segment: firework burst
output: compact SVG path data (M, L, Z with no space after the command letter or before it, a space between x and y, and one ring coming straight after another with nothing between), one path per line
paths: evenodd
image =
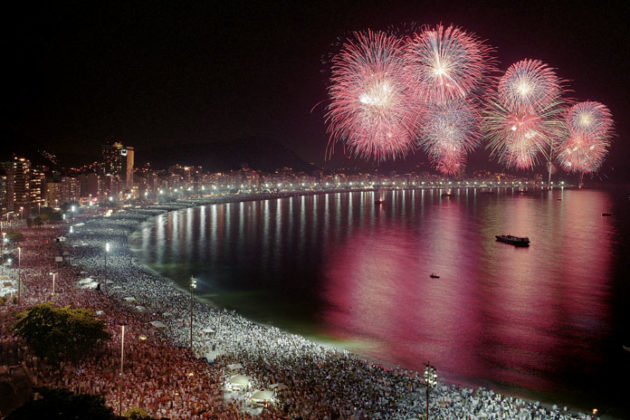
M568 172L585 173L595 172L600 166L606 154L608 147L608 142L601 139L591 137L581 133L574 133L569 136L560 149L558 159L562 167Z
M562 88L559 80L552 69L539 60L525 59L512 64L499 80L495 96L490 100L484 116L484 130L489 141L488 147L492 155L506 166L521 169L530 169L537 163L538 155L543 155L549 164L548 166L551 174L551 162L557 145L565 136L565 125L562 116L564 105L561 99Z
M494 70L495 61L491 56L492 49L474 35L454 26L447 26L439 25L435 27L428 27L411 37L405 50L408 67L409 78L413 80L418 96L431 103L466 97L480 89L483 85L487 75Z
M346 41L341 50L332 60L332 74L328 92L330 99L326 120L332 145L337 141L343 141L354 155L365 158L383 159L403 156L413 145L421 111L405 77L405 63L402 51L402 41L386 33L369 31L362 33L355 33L354 38Z
M573 133L578 133L589 136L598 137L608 137L612 129L612 117L611 113L607 107L599 102L591 101L586 101L575 104L569 109L566 117L568 129Z
M559 103L553 103L546 108L536 111L532 106L522 106L511 109L493 100L484 117L484 129L489 140L488 147L493 157L497 157L499 161L508 167L512 167L520 169L530 169L537 163L537 155L541 152L549 161L551 152L564 133L564 124L561 118L562 109Z
M461 99L428 105L420 133L419 145L426 151L434 165L439 171L445 174L454 174L460 171L464 166L467 153L473 150L478 145L480 133L479 128L479 116L474 106L465 100Z
M566 121L569 134L561 146L558 159L565 170L582 174L595 172L600 167L607 152L612 134L612 117L608 107L598 102L588 101L575 104L566 112Z
M547 108L552 104L558 100L562 92L561 82L556 75L554 70L540 60L524 59L513 64L509 67L504 76L500 78L498 86L498 96L502 104L510 109L526 107L532 108L537 111Z

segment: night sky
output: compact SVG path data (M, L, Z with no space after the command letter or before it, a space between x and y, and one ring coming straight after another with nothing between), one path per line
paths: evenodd
M21 9L3 10L3 45L5 109L2 125L4 151L19 151L27 144L37 143L53 152L96 154L101 143L116 138L141 150L178 144L223 141L255 135L278 139L307 161L322 162L327 141L323 119L327 75L324 60L334 51L337 40L354 30L391 28L413 23L420 24L453 23L470 30L496 47L502 70L521 58L539 58L558 69L559 76L570 81L572 96L579 100L595 99L609 106L615 118L617 136L606 164L622 172L630 154L627 108L630 91L630 8L625 1L559 2L552 1L498 2L493 6L478 6L470 1L366 1L354 2L337 0L308 3L288 1L271 2L207 1L193 6L184 2L51 2L43 7L21 1Z

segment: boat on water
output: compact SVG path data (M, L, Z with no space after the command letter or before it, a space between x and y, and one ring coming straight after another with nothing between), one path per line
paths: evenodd
M612 213L609 213L606 212L602 213L602 216L612 216Z
M517 246L521 246L525 247L529 246L530 242L529 238L525 237L519 237L511 235L496 235L496 240L502 242Z
M440 276L434 273L431 273L430 276L432 278L440 278Z
M383 190L379 188L376 192L375 196L375 200L374 203L378 205L383 204L385 201L383 197L384 197Z

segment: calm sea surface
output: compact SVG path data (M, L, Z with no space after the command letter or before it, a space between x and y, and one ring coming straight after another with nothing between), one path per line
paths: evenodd
M145 224L131 241L140 260L184 286L192 274L200 279L199 294L253 319L320 339L329 340L373 358L420 370L427 360L437 367L440 377L463 384L488 386L520 395L557 401L625 416L630 386L630 354L621 347L630 344L630 202L627 191L559 190L523 194L509 189L492 193L464 188L445 198L439 190L384 191L385 204L375 205L375 192L337 193L252 202L203 206L162 215ZM518 248L495 241L494 235L505 233L530 237L530 248Z

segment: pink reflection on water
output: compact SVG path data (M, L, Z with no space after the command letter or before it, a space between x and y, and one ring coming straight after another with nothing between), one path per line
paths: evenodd
M324 314L325 324L330 326L332 333L347 337L364 337L377 344L376 348L366 350L371 356L417 368L428 359L438 365L450 364L454 371L470 369L469 353L461 353L456 350L473 344L476 327L475 314L468 300L475 295L467 278L472 276L464 271L469 267L475 270L473 262L474 253L467 249L466 226L461 225L468 223L456 201L444 200L416 231L388 226L374 232L357 233L342 247L333 252L334 256L326 275L330 283L325 295L332 308ZM439 274L439 279L431 278L430 273Z
M593 364L593 370L602 363L601 340L609 323L610 225L600 216L610 205L606 193L566 191L561 202L551 197L506 196L470 212L471 203L460 203L459 199L441 200L433 198L420 221L412 228L391 223L356 229L347 240L329 249L323 296L329 305L322 315L328 333L346 338L363 340L371 344L360 349L370 356L419 370L428 359L449 379L471 383L483 378L496 382L548 391L557 380L554 375L567 375L576 359ZM496 242L493 236L501 232L529 236L533 243L529 249L521 249ZM440 275L439 280L428 277L433 272Z

